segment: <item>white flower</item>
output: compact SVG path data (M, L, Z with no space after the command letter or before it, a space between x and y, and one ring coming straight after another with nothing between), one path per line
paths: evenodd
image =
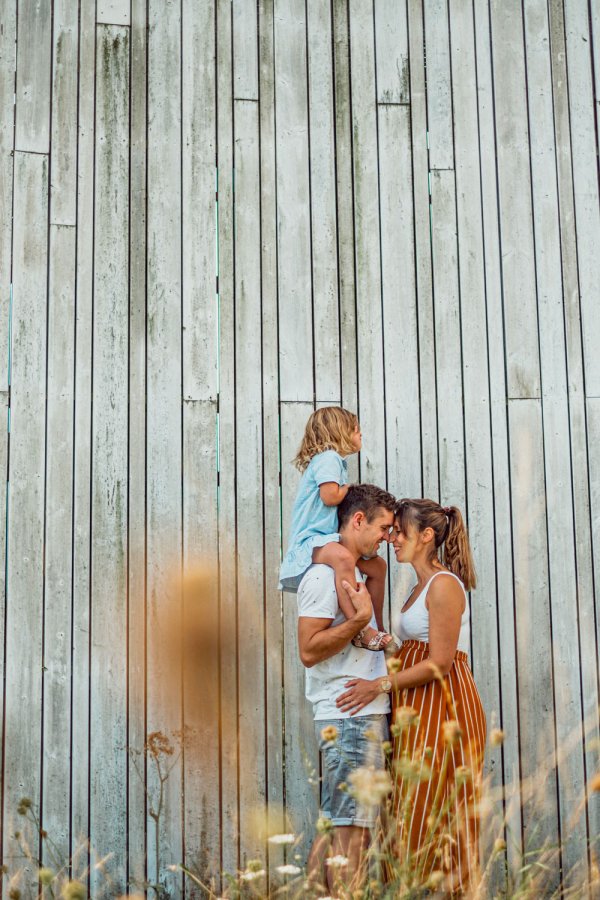
M252 881L257 879L263 877L266 873L264 869L256 871L246 870L240 874L240 878L244 881Z
M294 843L295 839L295 835L290 833L288 834L275 834L268 838L268 841L273 844L278 844L283 845L290 844Z
M287 864L276 867L276 871L283 875L298 875L302 870L301 868L292 864Z
M349 861L347 857L341 855L337 855L331 857L326 860L326 865L337 867L342 867L347 866Z

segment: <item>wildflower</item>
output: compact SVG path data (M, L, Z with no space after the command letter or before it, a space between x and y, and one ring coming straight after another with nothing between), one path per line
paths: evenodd
M44 867L40 869L38 873L38 877L40 884L46 886L50 885L53 880L55 876L53 870Z
M391 753L392 751L392 743L389 741L384 741L381 746L383 751L386 755Z
M416 781L420 780L421 764L418 760L411 760L405 752L396 762L394 765L397 776L408 781Z
M342 855L336 855L329 858L325 861L326 865L336 867L343 867L347 866L349 861L348 858Z
M471 775L471 771L468 766L460 765L455 770L455 780L460 784L464 784L470 779Z
M262 870L263 866L261 859L253 859L247 861L246 869L251 872L258 872Z
M87 896L87 889L80 881L70 881L63 887L62 894L63 900L86 900Z
M350 781L352 785L352 793L358 800L364 804L378 804L389 794L392 789L392 783L389 775L386 770L376 770L372 768L362 767L354 771L350 776Z
M28 811L32 806L32 801L26 797L21 798L17 807L17 813L22 816L26 816Z
M322 816L317 819L316 826L317 833L322 834L327 834L332 830L333 826L331 820Z
M387 669L389 674L395 674L401 670L401 664L400 660L396 657L392 657L386 660Z
M295 839L295 835L290 833L286 834L276 834L269 837L268 841L273 844L279 844L283 845L290 844L294 843Z
M501 853L505 851L507 846L505 840L499 838L495 840L493 849L495 853Z
M152 732L148 737L145 747L148 753L156 759L162 754L169 756L174 753L174 748L166 735L160 731Z
M413 707L407 706L401 706L396 709L395 714L395 724L401 729L416 725L418 722L418 713Z
M445 742L449 744L455 744L462 736L462 731L458 723L454 720L447 720L442 725L442 735Z
M292 875L292 876L300 874L302 870L301 868L295 865L291 864L287 864L276 867L277 872L283 875Z
M264 869L257 871L250 871L246 870L240 874L240 879L243 881L253 881L262 877L266 874L265 870Z
M426 886L428 888L435 891L439 888L444 880L445 876L443 871L439 870L435 870L430 873Z
M594 793L600 792L600 772L598 772L591 780L589 784L590 791Z
M491 800L489 796L485 795L479 801L476 811L476 815L480 818L485 818L491 814L494 810L494 805Z
M496 747L502 745L505 738L505 734L503 730L496 728L491 730L489 738L490 744L492 747Z
M321 731L321 738L325 741L332 742L336 740L338 736L338 732L337 728L333 725L328 725L323 727Z

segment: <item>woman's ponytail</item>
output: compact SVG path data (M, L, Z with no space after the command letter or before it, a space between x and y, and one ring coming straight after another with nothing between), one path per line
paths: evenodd
M461 579L467 591L474 589L476 585L476 573L471 551L468 535L460 510L454 506L443 508L448 520L448 526L443 545L443 563L447 568Z

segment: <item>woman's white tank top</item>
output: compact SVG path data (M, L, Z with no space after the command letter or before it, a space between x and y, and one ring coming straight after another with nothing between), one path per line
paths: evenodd
M438 571L431 577L416 600L405 613L400 613L397 632L400 640L416 640L429 643L429 612L425 604L427 593L433 579L442 574L451 576L457 580L462 587L465 598L465 608L462 615L457 650L468 653L470 648L470 619L469 600L462 581L453 573L446 571Z

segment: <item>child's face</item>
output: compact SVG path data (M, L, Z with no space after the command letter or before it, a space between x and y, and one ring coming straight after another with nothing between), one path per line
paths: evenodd
M357 423L354 430L352 437L352 442L356 452L360 451L362 447L362 436L359 423Z

